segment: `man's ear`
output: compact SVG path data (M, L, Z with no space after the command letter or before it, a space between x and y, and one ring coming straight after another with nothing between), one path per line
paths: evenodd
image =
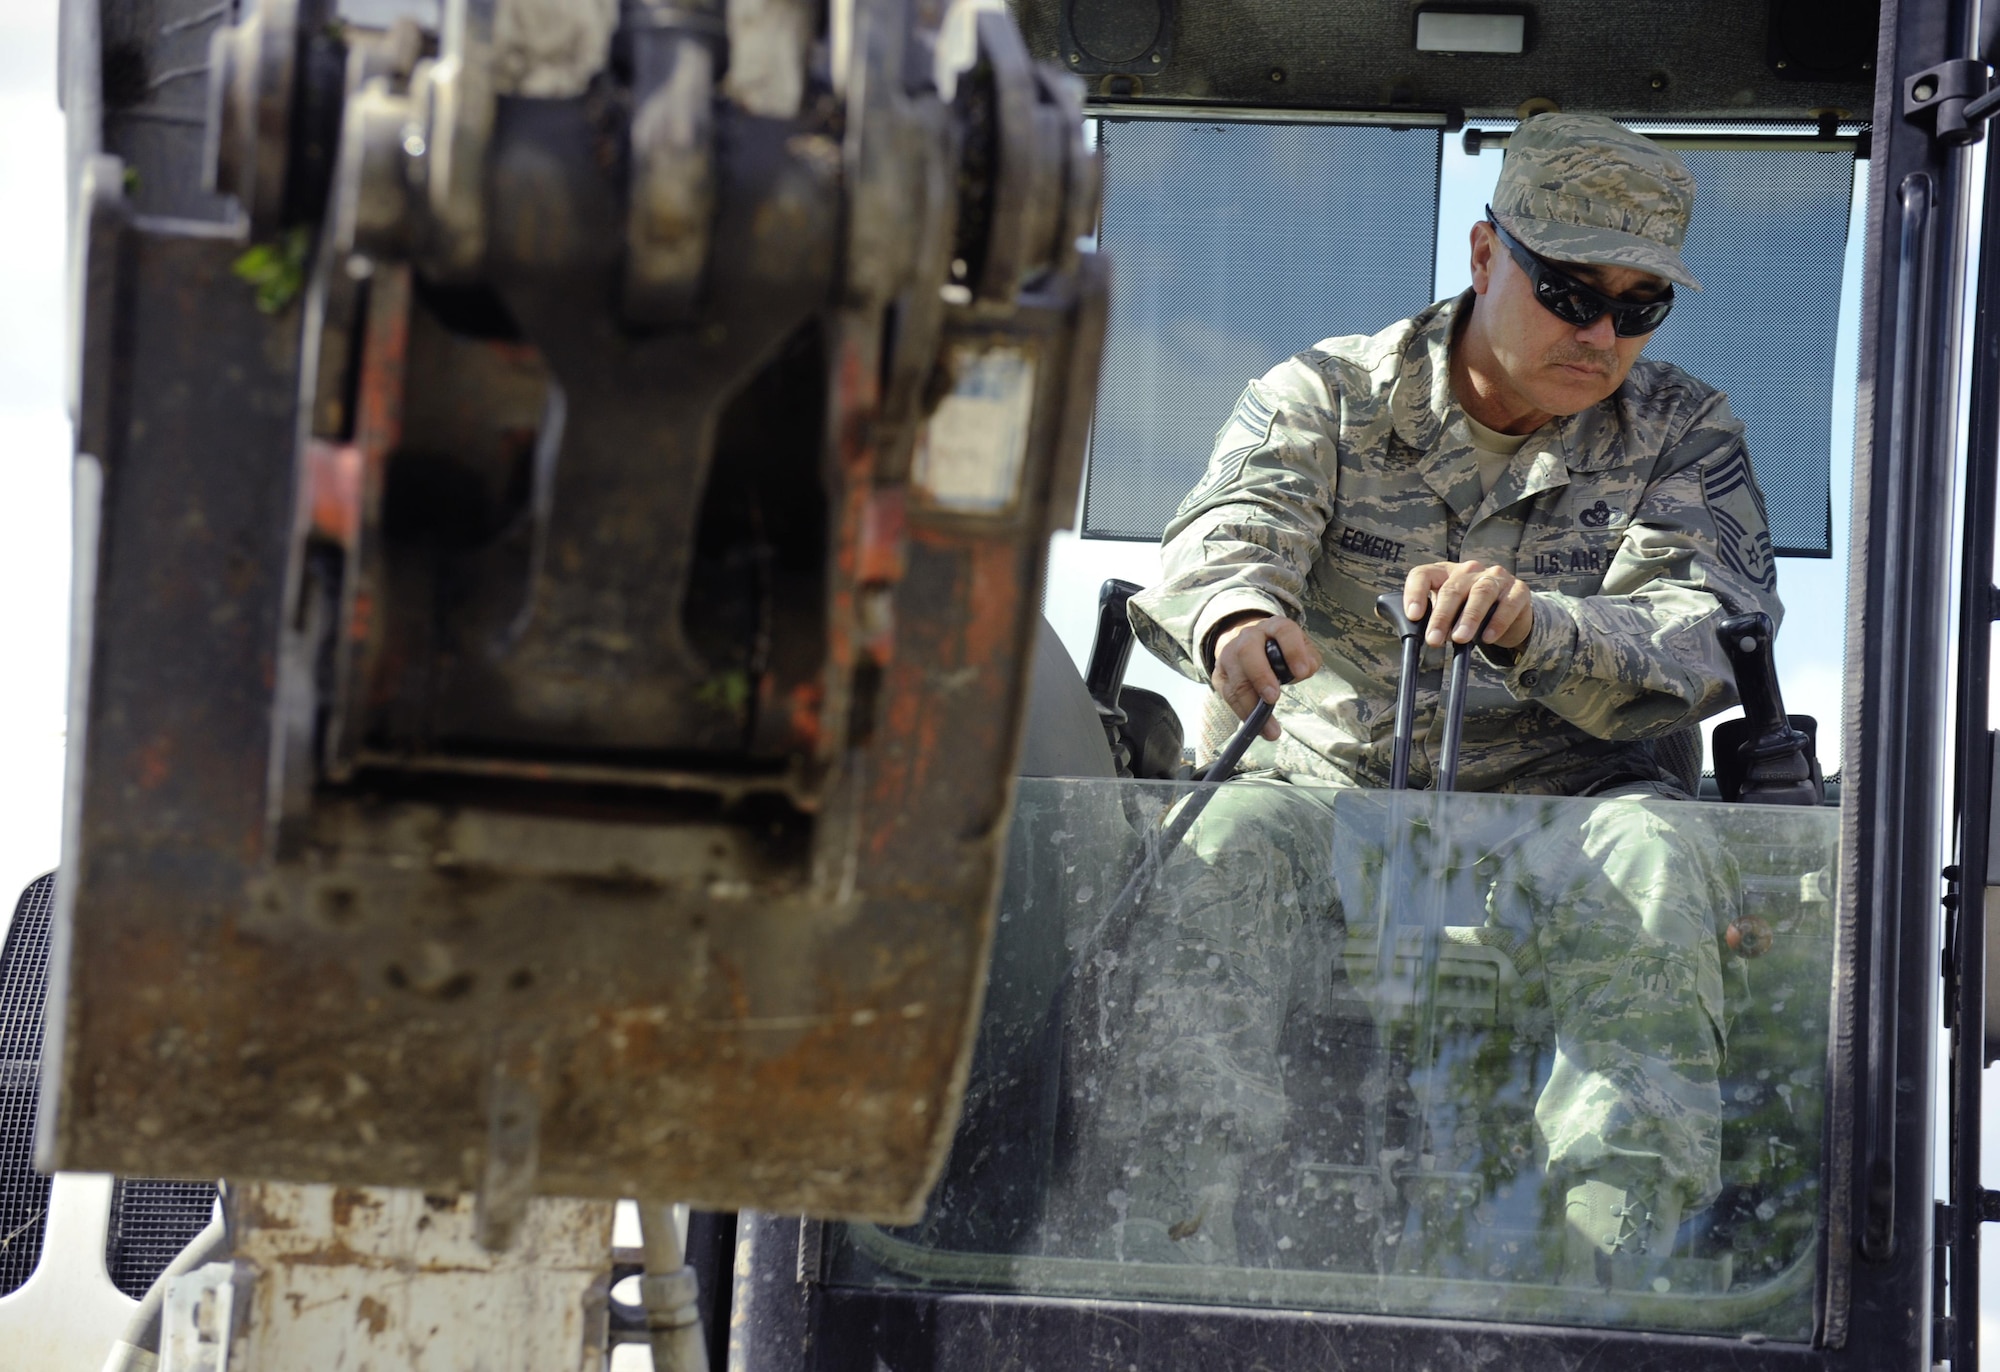
M1495 265L1497 238L1491 226L1484 220L1479 220L1472 225L1470 236L1472 286L1476 293L1483 295L1489 290Z

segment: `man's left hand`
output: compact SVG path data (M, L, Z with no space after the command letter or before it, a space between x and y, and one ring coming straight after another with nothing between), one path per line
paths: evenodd
M1425 641L1432 647L1443 647L1447 641L1470 643L1490 607L1494 612L1481 641L1503 649L1516 649L1526 642L1533 627L1532 593L1528 586L1504 568L1475 561L1422 564L1409 570L1404 587L1405 611L1413 621L1421 618L1427 604L1431 610Z

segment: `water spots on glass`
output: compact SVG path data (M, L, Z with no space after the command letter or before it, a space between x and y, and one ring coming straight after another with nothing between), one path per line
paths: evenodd
M903 1231L849 1225L834 1248L844 1278L880 1284L1263 1306L1810 1337L1832 903L1811 897L1834 857L1839 815L1679 802L1384 793L1265 783L1222 787L1177 852L1158 852L1159 836L1186 787L1127 782L1025 779L1020 786L987 1006L958 1139L925 1219ZM1564 1195L1607 1156L1592 1141L1677 1162L1688 1181L1682 1224L1644 1259L1618 1255L1606 1289L1565 1283ZM1702 962L1693 950L1747 912L1773 930L1765 957ZM1106 937L1104 910L1143 858L1159 870L1135 917ZM1691 1006L1710 1046L1635 1055L1635 1046L1681 1043ZM1679 1108L1703 1128L1673 1126Z

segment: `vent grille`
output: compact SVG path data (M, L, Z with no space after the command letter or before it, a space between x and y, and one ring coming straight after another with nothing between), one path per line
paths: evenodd
M114 1186L110 1222L107 1232L106 1267L113 1284L128 1296L140 1300L168 1265L208 1225L218 1190L213 1183L202 1181L145 1179L119 1179Z
M21 895L0 956L0 1295L18 1290L35 1270L43 1248L51 1180L33 1170L32 1159L37 1112L54 884L53 874L36 879Z

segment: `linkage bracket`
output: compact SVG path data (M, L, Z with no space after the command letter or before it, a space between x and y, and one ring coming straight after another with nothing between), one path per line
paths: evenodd
M1902 117L1914 121L1932 120L1933 137L1944 146L1962 146L1978 141L1983 135L1983 124L2000 106L2000 90L1992 89L1992 68L1985 62L1971 59L1954 59L1917 72L1904 80Z

